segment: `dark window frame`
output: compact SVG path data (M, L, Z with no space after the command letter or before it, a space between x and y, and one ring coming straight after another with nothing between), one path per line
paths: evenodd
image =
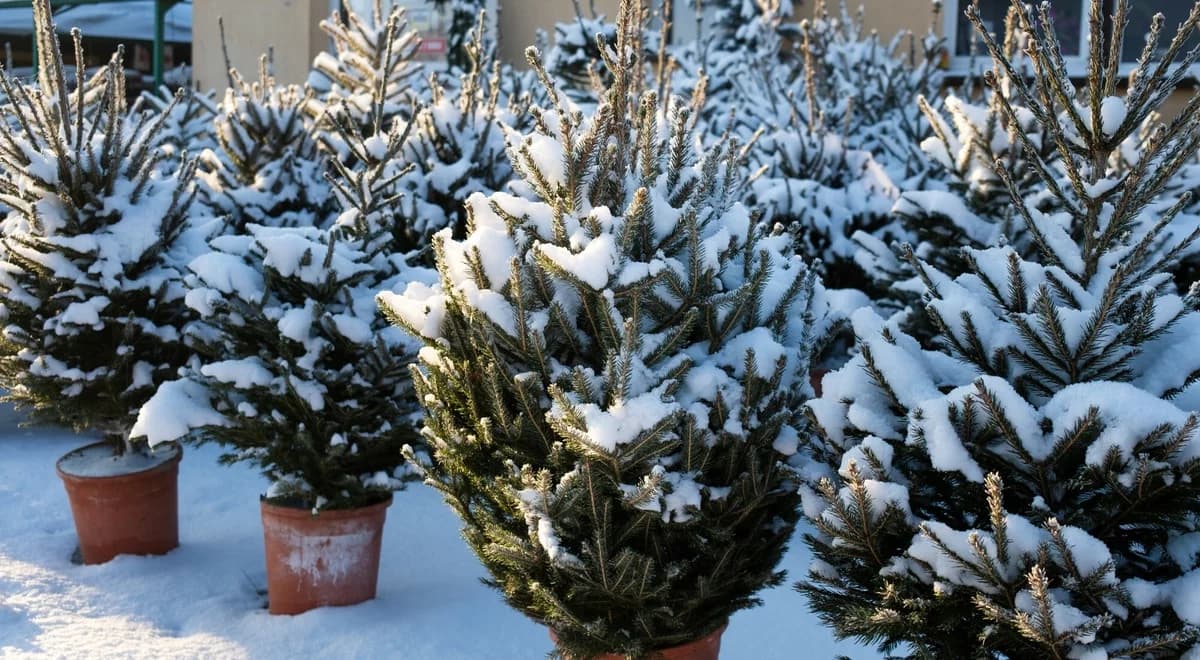
M943 23L948 70L951 75L961 75L973 72L978 73L991 68L991 59L981 41L975 38L975 56L957 54L960 48L957 38L960 24L966 22L964 11L972 0L945 0ZM1139 14L1132 17L1123 45L1124 54L1120 73L1127 74L1133 69L1144 44L1144 32L1139 31L1139 22L1148 26L1149 17L1153 15L1145 13L1150 3L1145 0L1133 0L1130 9ZM1078 39L1081 52L1077 55L1064 57L1070 75L1081 78L1086 76L1086 57L1089 27L1088 18L1092 0L1072 0L1080 5L1080 23ZM1167 9L1153 8L1152 12L1185 10L1182 16L1177 18L1168 14L1159 43L1161 49L1175 33L1175 29L1191 8L1190 3L1181 3L1177 0L1159 0L1155 4L1167 4ZM1104 3L1105 24L1104 33L1109 32L1115 0L1099 0ZM1200 63L1191 67L1193 77L1200 78ZM1004 30L1001 17L996 27L998 32ZM1003 34L996 34L996 39L1001 39Z

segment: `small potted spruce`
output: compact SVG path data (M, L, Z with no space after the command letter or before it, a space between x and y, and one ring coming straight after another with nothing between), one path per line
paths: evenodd
M365 132L380 126L388 127L397 117L406 120L412 117L413 86L427 73L421 62L414 59L418 54L421 42L420 34L409 27L406 8L398 3L388 7L380 0L371 0L361 13L349 5L319 23L329 39L334 52L321 51L313 60L306 86L312 92L304 106L305 113L315 121L318 134L334 137L341 132L333 125L330 110L335 109ZM336 144L328 144L341 159L347 156Z
M864 307L852 318L859 350L847 365L825 377L823 396L808 403L816 431L796 460L803 462L805 511L816 530L806 538L816 558L801 588L815 613L839 635L878 645L880 652L939 658L1193 658L1200 654L1200 328L1199 289L1177 290L1173 274L1200 238L1180 185L1200 146L1200 94L1166 123L1156 113L1200 58L1190 46L1200 29L1200 1L1169 40L1161 13L1154 19L1131 75L1122 75L1118 59L1132 2L1117 0L1111 20L1096 3L1086 19L1093 38L1085 52L1089 77L1079 85L1070 85L1048 3L1036 9L1012 0L1006 44L1020 42L1032 65L1029 77L1018 77L1011 51L994 38L976 6L966 12L995 66L986 79L998 120L1010 139L979 143L981 174L1004 184L993 206L1011 205L1016 219L987 243L964 247L960 259L937 262L911 247L900 254L924 286L924 307L915 311L934 335L923 339ZM927 223L922 238L935 256L950 250L944 223ZM978 225L980 219L963 211L946 220ZM1056 161L1042 156L1043 139L1057 146Z
M195 166L189 161L165 174L158 161L165 156L155 148L162 115L131 112L126 108L122 58L119 50L99 75L85 81L79 32L75 31L76 92L70 92L47 0L34 1L40 75L36 87L0 73L8 117L0 125L0 196L6 209L0 242L0 386L7 390L6 399L31 410L31 419L99 433L104 440L67 454L56 465L70 497L83 563L103 563L118 554L162 554L178 546L176 479L181 452L174 444L152 452L144 443L130 442L129 431L139 407L188 357L178 329L187 321L181 275L174 265L188 232Z
M211 129L216 146L200 150L197 176L202 203L225 218L226 233L243 233L247 224L278 226L326 226L336 207L331 191L322 176L328 165L318 146L311 123L305 111L314 94L309 88L278 84L272 73L272 62L268 54L260 57L256 80L249 80L230 65L228 69L228 87L216 107Z
M248 461L257 464L272 483L261 502L266 550L269 610L274 614L296 614L325 605L350 605L375 597L383 524L394 492L410 477L400 450L417 440L412 421L416 409L407 368L411 355L405 335L385 322L375 306L373 293L408 275L391 247L403 232L394 232L397 160L408 131L398 129L368 138L344 134L359 166L336 168L330 178L344 210L334 228L245 226L245 234L221 236L210 241L212 250L189 263L187 305L200 316L187 334L198 355L177 380L165 383L141 411L132 433L154 444L190 438L219 443L226 449L222 462Z
M622 3L617 47L604 49L612 84L591 116L569 106L532 49L528 58L558 106L535 114L534 133L508 136L522 196L500 193L469 197L467 237L459 241L446 229L433 240L440 283L380 294L381 307L395 323L427 342L413 371L416 393L425 410L425 437L432 457L413 461L464 521L464 535L511 606L548 626L564 658L659 657L668 652L715 659L729 615L756 602L754 593L783 579L776 568L798 516L797 478L782 464L779 449L795 451L812 331L809 317L819 294L814 275L796 256L786 256L787 236L766 236L738 200L744 192L734 144L719 142L697 157L690 129L694 108L678 101L666 104L641 86L641 6L628 0Z
M342 135L377 133L398 120L413 124L400 161L412 165L397 182L404 194L395 213L405 220L397 227L409 233L414 242L395 244L400 250L428 244L428 235L446 226L455 226L460 233L465 223L463 203L472 192L500 190L513 176L506 156L502 124L515 122L525 101L504 86L509 80L496 59L495 46L485 41L486 16L481 12L463 44L462 60L467 66L456 81L435 73L423 82L419 75L426 70L412 58L417 54L419 35L408 28L403 7L397 5L385 12L380 0L373 0L369 15L347 10L345 21L338 15L321 23L336 51L315 56L308 85L319 91L305 108L312 117L318 143L336 162L329 167L353 165L355 160ZM409 83L414 82L424 84L418 95ZM419 95L424 104L412 104ZM453 10L457 19L461 6Z

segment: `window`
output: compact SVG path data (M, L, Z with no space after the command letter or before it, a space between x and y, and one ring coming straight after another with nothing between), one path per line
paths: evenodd
M414 59L425 62L442 63L446 61L449 38L448 32L451 26L450 3L439 7L429 0L383 0L381 7L385 15L396 5L406 8L408 25L419 33L422 40L420 47ZM364 16L370 16L373 10L373 0L344 0L344 6ZM495 0L489 0L485 4L489 21L486 28L495 34L497 13ZM338 1L331 0L331 5Z
M1054 21L1064 56L1071 57L1079 57L1086 38L1085 9L1086 0L1056 0L1050 4L1050 13ZM975 28L964 15L966 2L962 2L956 13L953 55L957 57L965 57L970 56L973 42L976 53L985 53L983 46L976 37ZM1007 0L980 0L979 5L979 13L989 32L996 36L998 40L1003 37L1004 21L1011 3Z
M1160 59L1179 25L1186 19L1190 12L1192 3L1179 0L1145 0L1132 4L1129 10L1130 16L1129 25L1122 48L1122 61L1130 65L1136 61L1145 45L1145 37L1149 32L1152 18L1157 12L1164 15L1163 35L1158 44L1159 52L1154 54ZM1192 47L1200 42L1200 38L1193 34L1180 54L1180 58Z
M1143 48L1153 15L1162 12L1166 18L1159 44L1160 53L1165 50L1177 27L1189 14L1192 3L1181 0L1133 0L1129 7L1129 24L1122 47L1123 70L1130 71ZM1056 31L1069 72L1081 76L1085 75L1089 28L1088 17L1091 0L1050 0L1050 7ZM976 68L990 68L991 62L984 46L975 33L974 27L963 13L972 0L947 0L945 20L946 47L950 55L950 71L955 72L966 72L971 65L971 54L974 50ZM982 20L997 40L1001 39L1009 0L979 0L979 9ZM1095 0L1103 3L1105 17L1113 13L1117 0ZM1189 47L1200 42L1200 38L1193 36L1188 43Z
M672 42L677 44L693 41L700 35L712 30L715 14L713 3L702 3L703 15L703 25L698 24L695 0L674 0L672 4L672 23L671 30Z

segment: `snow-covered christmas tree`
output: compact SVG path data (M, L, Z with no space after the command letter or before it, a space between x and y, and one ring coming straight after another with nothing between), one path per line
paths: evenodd
M763 208L763 221L780 225L794 237L796 251L810 259L822 261L823 280L832 287L870 291L877 284L855 261L861 247L851 238L862 232L887 245L907 235L890 212L900 192L882 165L868 152L850 147L846 138L828 129L815 117L800 119L799 112L791 112L784 124L759 133L750 154L763 165L751 185L753 203Z
M397 272L401 269L407 255L415 250L429 247L429 232L416 225L415 205L403 190L403 182L414 169L403 157L414 123L394 122L390 130L363 136L358 125L335 107L331 115L337 136L326 143L335 142L343 157L329 159L330 169L326 176L341 211L334 223L334 233L350 240L383 270Z
M930 133L916 101L923 95L936 102L945 78L939 66L943 43L937 35L942 19L940 2L931 3L930 28L922 35L901 31L888 40L866 27L866 18L861 7L856 15L850 12L844 0L838 0L836 9L830 10L827 0L817 0L811 20L801 21L798 38L803 70L790 88L796 98L805 100L807 106L801 115L811 126L819 124L841 135L852 148L870 152L898 183L922 176L928 168L926 160L919 157L918 146Z
M778 58L773 64L795 63L796 50L792 49L779 49L774 46L784 40L795 41L799 34L799 26L793 0L678 0L692 5L701 20L707 25L701 25L701 34L706 37L703 43L697 45L716 58L742 53L756 53L773 52ZM709 60L719 79L720 63ZM701 17L712 16L708 21Z
M588 17L579 12L574 20L556 24L553 33L553 47L546 52L546 67L559 83L563 90L579 98L585 98L594 92L592 77L599 58L597 40L610 45L615 41L616 25L602 15Z
M893 212L913 242L918 257L955 276L966 269L961 247L983 248L1006 244L1025 257L1036 256L1037 246L1011 202L1010 182L1018 196L1042 212L1060 211L1058 198L1043 182L1030 158L1028 148L1033 145L1040 167L1055 169L1061 157L1058 146L1049 138L1032 111L1019 105L1013 91L1017 86L1032 84L1030 62L1021 54L1026 37L1017 24L1016 11L1008 11L1002 49L1011 69L995 71L988 87L974 76L963 82L961 91L945 94L937 109L927 94L917 100L934 133L921 142L928 175L909 182ZM892 290L885 294L900 301L900 306L918 302L918 296L908 283L916 274L896 256L893 243L879 236L859 235L862 248L858 257L879 282Z
M448 17L447 65L451 72L469 71L472 64L472 58L468 51L473 39L472 34L486 5L486 0L431 0L431 3Z
M171 158L164 165L173 166L181 162L183 154L197 154L206 149L212 149L218 147L213 131L217 108L212 92L204 93L185 88L173 93L168 87L164 86L144 93L140 99L146 108L165 116L163 126L159 133L160 145Z
M415 169L401 181L406 203L412 208L412 230L426 237L445 227L454 227L456 237L465 234L464 201L475 192L489 194L503 189L512 178L513 171L506 154L505 128L518 122L518 115L523 115L528 101L505 90L504 77L513 75L498 62L494 43L486 41L485 17L481 12L469 42L462 46L468 67L453 84L436 75L429 77L429 99L413 119L411 138L405 143L404 157Z
M593 105L599 102L612 80L602 61L601 48L613 48L616 43L618 24L605 15L597 12L594 3L589 6L591 11L585 14L582 5L575 3L576 16L571 20L556 24L553 31L553 43L545 54L545 68L558 84L559 89L581 104ZM660 29L651 29L648 24L640 46L645 50L642 60L647 63L652 62L665 44ZM661 16L656 15L655 20L661 24Z
M314 59L307 86L315 92L306 105L306 110L323 129L332 131L323 115L327 114L331 104L335 104L359 125L363 133L368 135L388 130L397 117L411 117L411 108L414 101L412 88L425 71L413 58L421 44L417 31L409 29L404 6L393 4L385 12L383 0L372 0L369 15L347 10L345 20L338 12L320 23L320 28L329 36L334 48L334 53L321 52Z
M210 251L190 261L186 304L199 316L186 335L196 354L178 380L164 384L142 410L133 432L153 443L191 438L220 443L226 450L221 460L255 462L272 482L268 497L314 508L354 508L378 501L413 476L404 464L401 447L420 444L412 422L417 412L408 367L414 355L413 342L381 316L374 301L376 291L413 280L432 281L432 272L408 267L407 258L415 245L428 245L428 238L412 228L397 201L401 194L399 181L409 170L401 157L410 125L396 122L390 132L362 137L355 122L336 124L350 164L334 158L327 178L341 211L331 228L246 226L242 233L213 238Z
M195 195L193 161L162 169L159 133L166 119L151 113L132 113L126 108L123 52L117 52L90 85L85 78L81 36L74 30L76 93L70 92L48 1L34 2L40 84L31 87L6 73L0 75L9 121L0 122L0 195L7 212L0 226L0 382L9 399L32 409L32 418L98 432L124 449L133 449L128 434L139 406L184 362L188 354L180 330L190 316L183 304L182 277L174 261L186 255L190 205Z
M805 388L816 278L799 258L786 256L788 236L766 236L740 201L745 192L735 144L724 142L694 150L688 105L643 89L642 3L623 1L615 46L602 52L612 82L594 113L575 109L547 74L535 50L528 57L558 103L536 113L533 133L510 135L510 155L520 176L519 194L473 195L468 201L468 234L461 240L444 231L434 239L440 283L381 295L380 304L396 323L427 342L414 373L432 457L421 469L465 522L464 534L511 605L555 630L561 652L575 658L609 652L636 656L694 640L721 628L733 612L756 603L754 593L783 579L776 567L797 516L796 481L779 456L798 442L799 406Z
M464 226L463 203L471 193L499 191L513 175L505 154L504 125L515 122L524 100L506 92L505 78L514 74L497 63L494 44L485 41L485 16L480 13L462 49L467 68L456 81L433 71L424 79L417 77L423 67L409 60L416 47L416 33L405 28L403 9L395 6L385 20L377 0L373 20L350 12L348 21L353 30L338 21L324 24L338 45L338 56L319 55L314 64L314 79L335 74L339 77L319 103L309 104L310 112L319 107L315 132L318 142L332 157L331 167L347 175L381 167L393 170L390 213L400 220L392 228L408 234L408 243L396 246L404 251L428 247L427 237L445 226L455 226L460 236ZM389 73L367 75L365 61ZM369 147L374 153L365 153L355 145Z
M230 86L217 108L214 129L219 148L201 152L199 173L203 198L213 213L223 215L231 232L240 232L249 224L276 226L327 226L335 209L332 197L322 175L326 167L305 112L313 93L296 85L279 86L270 72L271 64L269 54L261 57L257 81L246 81L236 70L230 69Z
M749 143L747 158L753 177L751 202L763 209L765 221L782 225L796 237L796 250L810 259L821 259L827 286L887 292L890 286L870 261L860 264L860 239L885 247L912 235L890 213L899 193L899 184L914 185L913 178L928 167L927 159L913 157L925 132L917 103L923 94L935 95L940 79L930 58L938 40L931 37L918 41L904 34L887 43L863 27L862 16L852 16L843 5L839 14L831 14L824 2L817 2L814 18L799 23L799 45L788 45L773 31L764 31L756 51L741 50L725 54L727 82L714 81L714 86L728 88L710 99L702 124L707 132L717 134L729 130ZM778 9L763 5L758 21L783 21ZM923 54L903 55L900 45L907 40ZM796 50L799 56L787 65L781 51Z
M378 267L365 255L317 228L276 228L250 225L245 235L222 236L211 241L213 251L192 260L187 303L201 318L188 335L198 355L180 379L164 384L143 409L132 432L154 443L192 438L217 442L226 448L222 461L249 461L260 466L273 485L266 495L309 508L351 508L375 502L402 484L407 475L400 448L416 440L409 418L414 410L402 333L386 327L373 304L373 292L381 285Z
M859 352L844 368L823 378L823 395L808 405L817 434L796 461L805 475L804 512L817 529L808 539L817 557L802 588L817 613L839 634L878 644L885 649L939 657L1178 657L1199 652L1200 516L1200 419L1193 384L1200 376L1200 318L1194 294L1179 295L1170 268L1198 235L1172 240L1168 229L1187 197L1164 210L1157 202L1200 145L1200 102L1195 99L1122 167L1112 167L1115 153L1176 88L1200 53L1184 48L1200 24L1200 2L1172 41L1160 45L1160 15L1127 87L1123 89L1118 58L1105 56L1105 48L1120 50L1128 1L1119 0L1108 38L1091 40L1087 81L1073 87L1059 51L1047 3L1036 11L1014 2L1014 27L1029 39L1032 78L1019 77L1005 47L988 35L974 8L967 11L997 67L987 79L1006 127L1024 158L1055 204L1047 212L1002 164L996 168L1032 246L1028 257L1011 244L964 250L965 273L947 273L910 250L905 257L925 288L925 314L937 336L925 345L866 308L853 317ZM1057 148L1054 167L1041 156L1041 144L1025 126L1033 126ZM1096 2L1088 18L1091 35L1105 35L1106 18Z

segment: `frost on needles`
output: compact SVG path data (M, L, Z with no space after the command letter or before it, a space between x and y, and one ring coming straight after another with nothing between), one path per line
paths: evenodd
M1193 96L1177 117L1156 128L1132 159L1115 156L1182 80L1200 52L1182 47L1200 24L1199 3L1157 61L1160 15L1127 89L1120 85L1118 57L1105 57L1099 38L1091 41L1087 79L1076 89L1068 79L1045 4L1036 12L1015 3L1012 25L1028 43L1032 77L1017 76L1006 49L988 36L973 9L968 11L999 71L987 77L1002 124L1011 128L1011 141L993 142L997 176L1029 248L1002 241L964 249L961 272L947 272L909 249L903 256L925 289L924 315L935 337L922 343L867 308L852 318L859 351L844 368L823 378L824 395L807 405L817 434L797 462L804 476L804 513L817 529L808 539L817 557L801 587L819 615L840 634L918 656L971 657L1175 658L1200 652L1200 443L1195 382L1200 373L1200 319L1194 294L1177 292L1170 272L1197 236L1170 232L1187 195L1163 204L1163 195L1200 146L1200 96ZM1019 149L1034 178L1021 182L1000 156ZM1128 3L1121 0L1107 48L1117 54ZM1105 31L1098 2L1089 17L1092 35ZM1043 139L1053 145L1053 165L1043 153Z
M638 2L623 2L615 48L605 48L603 61L613 81L595 112L582 113L552 83L534 50L528 54L556 105L535 112L532 132L509 135L510 156L521 178L514 193L475 194L468 201L469 230L462 240L443 230L434 240L440 282L380 295L381 306L394 322L426 342L413 373L432 456L421 468L465 522L465 536L510 604L557 631L561 650L577 658L609 651L636 656L705 636L739 609L755 604L754 592L783 579L775 568L797 518L796 477L781 461L780 449L795 450L813 330L810 317L821 295L812 272L788 250L787 235L766 235L739 200L745 192L734 143L702 145L692 140L689 105L643 89Z
M184 292L175 260L189 226L188 211L194 196L194 162L184 161L177 167L159 168L164 153L156 148L164 116L128 111L121 50L89 81L85 79L80 34L74 30L76 92L70 92L47 0L33 3L40 63L38 86L28 85L3 72L0 85L6 98L6 121L0 123L0 198L6 210L0 229L0 380L9 400L31 407L35 419L95 431L124 447L138 407L187 359L179 330L190 316L182 304Z
M230 86L217 106L213 129L219 148L203 150L200 157L199 176L204 203L216 213L224 215L229 232L242 232L248 224L279 226L327 226L334 211L334 201L322 176L325 166L304 111L313 93L294 85L278 85L271 73L271 60L265 54L260 60L257 81L247 81L236 70L230 69Z
M347 12L344 20L339 12L320 22L320 27L329 37L335 49L334 53L321 52L314 58L307 85L313 92L304 109L321 126L327 120L330 105L340 105L342 112L358 125L362 132L368 135L390 127L395 118L411 116L413 85L423 72L423 67L412 59L418 52L420 41L418 31L409 29L404 6L395 5L385 12L381 0L371 0L370 13L361 14L352 10Z

